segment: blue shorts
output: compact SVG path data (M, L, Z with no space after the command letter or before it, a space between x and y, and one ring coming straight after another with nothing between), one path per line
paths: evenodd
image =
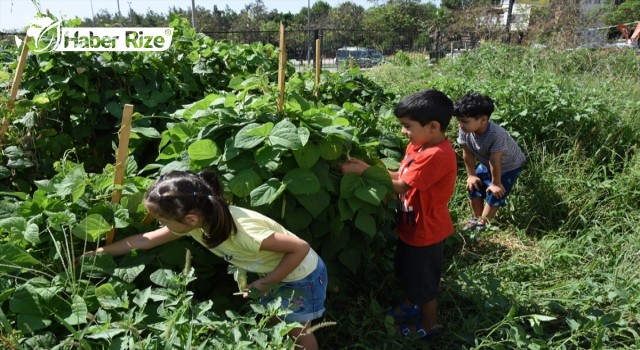
M502 173L501 178L503 186L505 190L503 197L499 199L494 196L491 192L487 193L486 190L492 183L491 173L487 167L480 163L476 169L476 174L481 180L481 184L479 190L470 191L468 197L471 198L484 198L488 205L494 207L502 207L506 205L506 199L514 185L521 172L522 167Z
M284 316L285 321L290 322L298 322L303 324L307 322L321 317L325 310L324 303L326 299L326 294L328 278L326 266L321 258L319 258L316 269L309 275L299 280L281 283L265 297L260 298L260 303L265 305L277 297L282 297L282 308L290 310L293 312Z

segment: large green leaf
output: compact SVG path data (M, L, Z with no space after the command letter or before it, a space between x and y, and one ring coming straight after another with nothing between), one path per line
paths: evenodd
M324 139L320 141L319 146L319 151L320 155L323 159L330 160L334 160L340 157L342 153L343 146L339 141L328 138L329 139Z
M65 317L64 320L66 322L70 325L78 325L87 323L87 319L88 309L86 304L84 300L81 296L77 295L73 295L71 299L71 314Z
M372 184L366 188L365 186L357 188L354 193L356 197L360 199L373 205L379 205L384 197L385 197L388 191L386 187L378 184Z
M363 186L363 183L361 179L357 174L353 173L346 173L342 178L340 184L340 198L351 198L355 195L355 190Z
M35 265L40 262L32 256L25 250L21 247L10 243L5 243L0 246L0 271L8 272L14 269L19 269L23 267L30 267Z
M345 247L339 255L339 259L352 273L356 274L360 263L361 255L360 251L358 247L354 245L350 245Z
M112 227L104 218L104 217L98 214L90 214L77 225L73 228L72 233L76 236L84 240L94 242L101 238L104 234L110 231Z
M255 159L256 163L261 167L265 168L272 172L276 170L281 164L280 159L280 154L285 151L279 150L269 146L266 146L259 149L255 152Z
M300 137L298 134L298 130L294 124L287 120L282 120L275 125L269 137L269 141L274 148L288 149L295 150L302 148L303 145Z
M309 142L302 148L298 150L293 151L294 156L299 166L302 168L310 169L320 158L320 153L317 146L313 143Z
M372 215L362 212L358 212L356 217L355 222L356 227L367 234L371 239L376 235L377 231L375 219Z
M68 195L72 195L72 200L75 202L84 194L87 182L87 175L82 167L83 166L77 166L64 177L60 183L56 185L57 193L58 195L63 197Z
M269 134L273 125L272 123L263 124L263 125L256 123L250 123L239 130L236 135L234 141L234 147L244 149L249 149L254 147L262 143L266 138Z
M313 217L317 217L324 209L328 207L331 202L331 196L326 191L322 189L316 193L310 194L305 194L295 195L295 197L298 201Z
M311 170L307 169L298 168L290 171L283 177L283 182L286 186L288 190L295 194L309 194L318 192L320 189L320 182L315 174Z
M258 174L254 170L250 169L246 169L233 176L228 184L229 189L233 194L239 197L244 197L248 196L251 192L253 190L261 184L262 180Z
M294 232L307 228L312 223L312 217L307 210L301 207L296 207L291 210L285 213L285 219L286 227L290 230Z
M219 150L216 144L212 140L208 139L200 139L188 146L188 153L191 160L196 161L209 161L214 159L219 156Z
M393 185L388 170L382 168L377 166L371 166L364 171L361 176L366 183L370 185L378 184L384 186L390 190L393 190Z
M251 206L259 206L263 205L270 204L278 198L285 190L287 186L280 182L278 179L272 178L258 187L251 191L250 195L251 199Z
M128 301L121 299L114 287L111 283L105 283L95 288L95 294L98 301L101 307L105 309L128 308ZM126 294L125 292L124 298L126 298Z

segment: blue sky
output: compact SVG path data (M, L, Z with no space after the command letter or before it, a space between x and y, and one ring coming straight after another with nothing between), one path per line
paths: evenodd
M130 6L135 12L146 13L149 8L156 12L165 12L169 7L174 6L186 9L191 7L191 0L37 0L43 13L47 9L53 14L62 18L71 18L75 17L88 18L92 17L92 6L95 14L101 9L106 9L112 13L116 13L119 5L122 12L127 12ZM36 12L36 8L31 0L0 0L0 30L6 31L25 28L32 20ZM297 13L302 9L306 9L308 2L313 6L314 0L262 0L268 10L275 9L281 12L288 12ZM225 9L227 5L233 10L237 12L255 1L249 0L195 0L196 5L211 9L216 6L221 9ZM376 5L376 1L362 0L350 0L366 8ZM347 0L323 0L333 7L337 6ZM377 1L383 3L386 1Z

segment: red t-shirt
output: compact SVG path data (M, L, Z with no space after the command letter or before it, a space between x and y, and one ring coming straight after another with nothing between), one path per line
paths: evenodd
M444 140L436 145L420 150L421 146L408 145L405 156L400 165L399 178L412 187L407 191L399 195L399 203L397 229L397 233L400 239L408 245L417 246L425 246L439 243L453 233L454 227L448 207L448 203L453 195L457 172L456 154L449 140Z

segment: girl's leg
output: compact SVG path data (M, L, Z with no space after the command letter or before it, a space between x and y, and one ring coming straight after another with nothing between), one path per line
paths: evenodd
M296 339L296 344L298 348L306 350L318 350L318 345L316 337L313 333L307 333L307 330L310 328L311 322L307 322L303 328L297 328L289 332L289 335L295 339Z

